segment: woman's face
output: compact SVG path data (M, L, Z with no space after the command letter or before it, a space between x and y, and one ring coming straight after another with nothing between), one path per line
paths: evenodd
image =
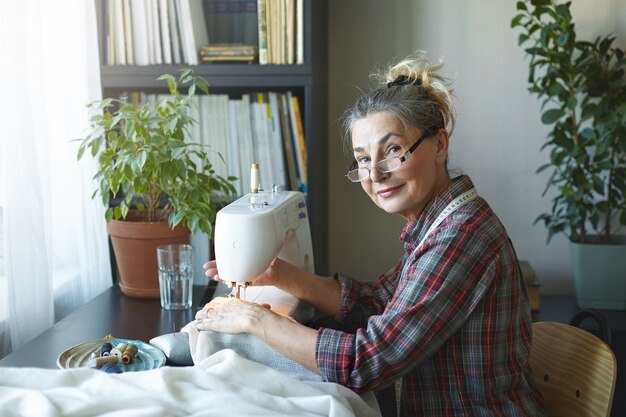
M441 129L433 136L425 139L414 151L398 170L383 174L373 166L383 159L396 156L401 158L423 133L421 129L405 126L391 114L386 112L377 112L357 121L353 124L352 137L354 156L359 166L371 168L369 179L361 182L362 187L375 204L387 212L400 214L408 220L412 220L420 214L431 199L446 188L451 183L445 165L448 147L448 137L445 130Z

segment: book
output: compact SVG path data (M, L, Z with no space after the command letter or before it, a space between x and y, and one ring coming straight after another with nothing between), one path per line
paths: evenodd
M304 4L303 0L296 0L296 32L295 36L296 48L296 64L300 65L304 64Z
M227 112L226 116L227 120L226 141L228 151L227 170L229 176L233 176L239 179L236 183L237 192L241 195L243 191L241 180L241 170L239 153L241 148L242 137L240 139L240 131L236 125L241 122L236 118L241 111L240 106L241 100L228 100L227 105Z
M113 11L112 15L113 23L114 48L115 54L114 64L119 65L126 65L125 39L124 36L124 26L123 7L122 0L111 0Z
M161 37L160 22L159 13L158 0L148 0L148 4L150 9L149 13L149 17L152 22L152 42L153 56L154 64L158 65L163 64L163 53L161 41Z
M274 92L269 92L268 95L270 116L269 114L270 124L270 143L272 158L272 164L275 168L275 184L281 187L281 189L289 189L288 180L285 163L285 158L282 139L282 133L280 119L280 109L278 103L278 93Z
M209 43L209 39L204 15L202 11L202 0L181 0L183 15L183 25L185 25L185 35L187 39L187 43L189 58L188 64L193 65L198 65L198 52L201 47L206 45Z
M257 45L229 44L222 44L216 45L214 44L205 46L200 49L200 57L202 62L225 61L242 61L253 62L257 56Z
M306 187L308 183L307 178L307 157L306 144L301 114L298 97L297 96L293 96L291 92L287 92L290 102L290 112L292 119L293 130L295 136L294 140L297 156L297 158L302 186L301 192L306 192Z
M284 35L284 64L294 65L295 61L295 23L295 11L296 5L295 0L284 0L285 4L284 11L285 11L284 20L284 28L285 26Z
M148 38L147 27L145 2L142 0L132 0L130 4L132 33L134 58L135 65L145 66L150 64L149 55L149 49L150 47Z
M163 60L163 64L172 64L172 51L171 46L169 14L168 4L168 0L159 0L158 6L161 41L162 46Z
M115 45L114 40L113 19L114 9L113 4L113 0L105 0L104 6L105 20L105 24L104 26L105 30L106 50L104 54L104 58L107 65L115 65Z
M125 50L126 62L129 65L134 65L133 38L132 28L131 23L131 11L130 0L122 0L123 13L124 27Z
M257 10L258 18L257 16L258 30L258 44L259 64L264 65L268 64L268 55L267 32L266 3L266 0L257 0Z
M282 136L284 151L289 180L289 190L297 190L299 187L299 180L296 165L294 152L292 144L292 137L289 120L289 113L286 95L280 94L278 98Z
M242 44L258 45L258 25L257 21L258 17L257 6L257 0L240 0L242 4L241 9L241 14L242 14L240 22L241 26L240 30L242 38L240 39Z
M175 0L168 0L168 10L170 31L172 56L172 60L174 64L182 64L182 58L180 40L180 34L178 26L178 18L176 13Z

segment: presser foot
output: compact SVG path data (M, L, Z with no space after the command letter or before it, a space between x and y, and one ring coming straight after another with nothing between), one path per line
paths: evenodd
M237 299L241 299L241 290L244 289L244 299L245 297L245 288L251 283L249 282L245 282L241 284L239 284L235 282L231 282L230 284L229 282L229 287L233 287L235 288L234 295L232 292L229 296L229 297L233 297Z

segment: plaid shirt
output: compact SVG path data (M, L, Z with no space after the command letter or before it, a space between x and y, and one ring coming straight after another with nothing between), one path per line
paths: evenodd
M383 415L396 415L394 382L402 376L401 416L544 416L541 395L532 381L528 360L531 343L531 319L526 289L515 252L504 228L487 203L479 197L454 211L420 244L432 222L454 198L474 187L467 175L455 179L450 187L434 199L417 219L407 224L401 236L406 251L397 265L374 283L362 283L340 274L335 275L342 287L342 310L340 319L343 331L320 327L316 345L316 361L324 379L344 385L358 392L376 390Z

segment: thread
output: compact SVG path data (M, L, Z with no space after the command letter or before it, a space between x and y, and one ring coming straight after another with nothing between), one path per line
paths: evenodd
M116 347L111 350L110 354L121 358L125 349L126 349L127 345L128 344L121 342L123 343L119 343Z
M111 353L112 348L112 344L107 342L102 345L100 355L102 357L109 356Z
M138 347L134 344L128 344L125 349L122 355L122 361L125 365L126 364L130 363L134 358L138 351Z
M119 358L118 357L113 355L109 355L109 356L102 357L98 357L93 359L89 359L88 366L92 368L100 368L107 364L116 364L116 366L119 362Z
M257 163L252 163L251 166L251 176L250 189L251 193L258 193L260 188L260 183L259 164Z

